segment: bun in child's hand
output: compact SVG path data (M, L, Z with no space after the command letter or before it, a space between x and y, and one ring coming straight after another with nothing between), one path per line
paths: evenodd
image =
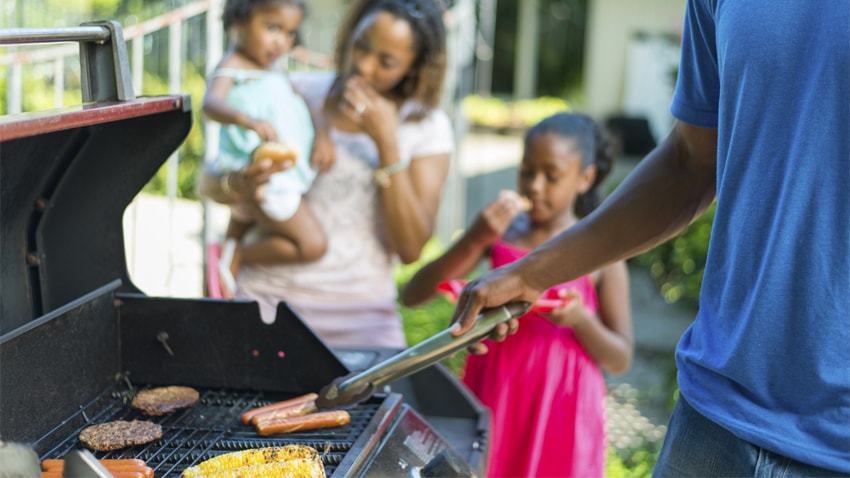
M531 201L527 197L521 196L513 190L508 189L504 189L500 191L499 200L509 199L517 204L518 210L523 212L527 212L531 209L532 205Z
M251 155L251 159L254 163L263 159L268 159L276 163L282 163L286 164L290 167L294 165L297 159L297 152L285 143L277 142L265 142L256 147Z

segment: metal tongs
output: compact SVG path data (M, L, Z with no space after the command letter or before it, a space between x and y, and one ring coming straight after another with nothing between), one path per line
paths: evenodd
M376 388L421 370L487 336L497 325L525 314L532 305L526 302L515 302L482 311L478 316L472 329L457 337L452 336L450 329L446 329L414 346L404 350L384 361L374 365L366 370L335 379L332 383L322 388L316 401L317 407L323 409L344 407L356 404L370 397Z

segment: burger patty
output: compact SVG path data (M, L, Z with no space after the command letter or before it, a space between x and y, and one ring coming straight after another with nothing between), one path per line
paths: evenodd
M191 387L179 386L167 386L149 389L138 392L131 402L131 407L143 411L145 414L153 416L163 415L178 409L187 408L196 404L199 398L199 392Z
M97 451L107 451L119 449L130 446L149 443L162 437L162 426L153 422L137 420L129 421L117 420L87 427L80 432L79 437L80 442L90 449Z

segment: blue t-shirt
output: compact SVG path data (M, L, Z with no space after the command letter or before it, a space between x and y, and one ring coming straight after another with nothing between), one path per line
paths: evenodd
M680 391L699 412L746 441L805 463L850 474L850 2L809 0L688 0L679 77L671 111L677 119L693 125L718 129L717 206L697 318L677 346Z

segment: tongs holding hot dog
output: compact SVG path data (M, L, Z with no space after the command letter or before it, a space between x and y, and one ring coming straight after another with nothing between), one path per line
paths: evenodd
M378 387L409 375L429 366L487 336L496 326L513 318L520 317L528 311L531 305L526 302L515 302L482 311L478 316L472 329L457 337L451 336L451 331L447 329L363 371L337 378L331 383L322 388L316 401L317 407L321 409L337 408L353 405L370 397Z

